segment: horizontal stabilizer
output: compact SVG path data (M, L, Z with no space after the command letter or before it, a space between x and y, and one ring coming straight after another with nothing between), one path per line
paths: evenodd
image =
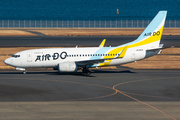
M163 44L160 44L158 48L152 48L145 50L147 51L151 51L164 49L169 48L173 48L175 46L167 47L163 47Z

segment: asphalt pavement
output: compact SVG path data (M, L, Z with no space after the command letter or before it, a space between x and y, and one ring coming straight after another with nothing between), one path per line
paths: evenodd
M67 120L74 119L74 120L85 119L117 120L118 119L156 119L180 119L180 79L180 70L135 70L127 68L119 68L115 70L101 70L103 69L94 70L90 76L85 75L80 72L76 73L58 73L57 71L49 70L29 70L25 76L22 72L13 70L1 70L0 73L0 119L63 119Z
M1 36L0 39L0 47L75 47L76 45L81 46L88 47L95 46L99 46L103 39L107 39L105 45L106 46L115 46L130 42L138 38L138 36ZM180 36L162 36L162 38L161 43L165 45L165 47L176 46L176 47L180 47Z

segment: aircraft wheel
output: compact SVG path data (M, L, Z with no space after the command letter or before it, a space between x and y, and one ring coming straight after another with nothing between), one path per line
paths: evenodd
M26 73L26 71L23 71L24 76Z
M90 75L91 73L90 69L89 71L88 69L86 72L86 75Z
M90 75L91 73L91 71L89 69L85 68L83 68L82 71L84 73L87 75Z
M82 71L84 73L86 73L86 68L83 68Z

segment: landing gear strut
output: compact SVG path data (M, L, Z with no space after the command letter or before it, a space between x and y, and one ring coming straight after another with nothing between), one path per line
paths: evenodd
M90 75L91 73L91 71L87 68L86 67L82 69L82 72L86 74L86 75Z

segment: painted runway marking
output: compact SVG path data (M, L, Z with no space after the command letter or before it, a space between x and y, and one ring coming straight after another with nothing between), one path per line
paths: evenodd
M129 95L125 94L125 92L115 89L115 87L119 86L120 85L131 83L144 81L155 80L168 79L172 78L170 79L175 78L180 78L180 77L171 77L167 78L161 78L151 79L137 80L125 82L114 85L113 88L115 90L121 94L134 100L145 105L158 111L165 115L174 120L178 120L177 119L169 115L157 108L151 105L141 101Z
M180 100L180 98L171 98L167 97L157 96L147 95L134 93L122 91L124 93L138 96L151 97L158 98L162 98L171 99L175 99Z

